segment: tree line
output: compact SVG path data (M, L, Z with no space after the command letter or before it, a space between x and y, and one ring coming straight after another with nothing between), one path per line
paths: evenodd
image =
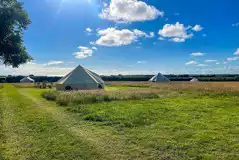
M189 81L193 78L197 78L200 81L210 82L211 81L219 82L224 81L239 81L239 75L237 74L233 75L231 74L225 75L227 74L221 75L192 75L185 74L181 75L164 75L172 81ZM101 76L104 81L147 81L155 75L115 75L107 76L103 75L105 76ZM38 76L30 75L31 78L35 80L35 82L56 82L60 79L63 77L59 77L55 76L54 77L42 76ZM22 78L24 78L24 76L12 76L10 75L6 77L0 77L0 83L5 83L3 82L10 83L19 83Z

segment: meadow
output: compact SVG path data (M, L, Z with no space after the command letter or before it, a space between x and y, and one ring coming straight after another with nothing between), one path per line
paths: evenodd
M128 82L106 82L107 87L105 91L89 91L59 92L54 89L38 89L26 84L24 86L7 84L0 90L0 137L0 159L160 159L164 160L183 159L216 159L235 160L239 159L239 100L239 82L222 82L192 83L188 82L166 83Z

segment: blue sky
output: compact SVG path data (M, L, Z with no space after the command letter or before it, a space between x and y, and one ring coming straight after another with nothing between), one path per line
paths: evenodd
M64 75L75 67L80 64L100 74L153 74L159 72L166 74L178 74L191 73L195 74L222 73L238 73L239 69L239 11L238 9L239 1L235 0L220 0L214 1L202 0L198 1L184 0L177 1L175 0L44 0L38 1L22 0L32 22L24 36L25 45L35 61L22 66L18 69L7 68L0 66L5 74L14 74L57 75Z

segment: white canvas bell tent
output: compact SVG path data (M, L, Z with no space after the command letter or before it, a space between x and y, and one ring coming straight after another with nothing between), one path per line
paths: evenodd
M200 81L196 78L192 78L194 79L190 80L190 82L198 82Z
M19 81L21 82L19 83L34 83L36 81L34 80L28 76L26 77L25 77Z
M170 80L166 77L164 76L160 73L157 74L148 81L153 82L170 82Z
M76 68L71 72L59 80L56 85L56 89L59 90L89 90L104 89L104 82L99 75L79 65L77 68Z

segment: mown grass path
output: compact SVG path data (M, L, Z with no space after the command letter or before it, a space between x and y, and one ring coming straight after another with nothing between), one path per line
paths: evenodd
M100 159L124 159L122 151L119 147L123 148L119 137L115 137L105 130L101 130L87 124L81 123L74 118L74 116L67 114L60 108L56 106L52 103L48 103L44 100L38 99L28 93L9 85L5 85L3 89L0 91L1 95L0 97L1 103L1 142L3 142L1 146L0 159L14 159L18 160L25 159Z

